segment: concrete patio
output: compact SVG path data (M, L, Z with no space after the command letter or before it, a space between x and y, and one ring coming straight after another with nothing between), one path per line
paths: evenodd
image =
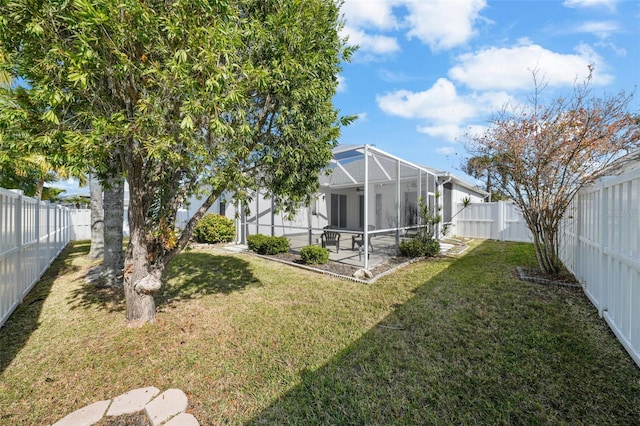
M358 244L352 244L352 237L356 236L357 240L361 234L353 231L340 231L340 236L339 251L336 251L336 246L329 246L330 260L359 267L364 267L364 247L359 249ZM383 262L397 255L396 238L395 234L387 233L370 234L369 259L368 269L371 269ZM291 244L291 251L295 253L299 253L300 249L310 244L308 234L291 234L286 236L289 240ZM457 243L452 240L441 241L441 252L446 253L452 249ZM321 233L312 233L312 245L321 245ZM398 240L403 241L410 237L400 236Z

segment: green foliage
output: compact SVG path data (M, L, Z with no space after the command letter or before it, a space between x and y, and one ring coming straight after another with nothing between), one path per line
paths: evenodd
M421 240L415 238L411 238L413 239L401 241L399 248L399 252L401 256L408 257L419 257L423 256L424 250L424 246Z
M289 252L290 242L285 236L266 236L262 234L254 234L247 237L248 248L256 253L266 255L272 255Z
M51 110L47 108L48 103L40 98L41 92L35 88L26 88L13 85L4 86L0 84L0 187L21 189L28 196L39 196L44 199L43 188L44 183L53 181L59 178L67 178L73 175L82 179L87 165L87 155L73 156L66 147L66 139L63 125L46 120L44 117L51 115Z
M197 242L204 243L215 243L228 242L232 241L235 236L235 228L233 220L221 215L209 213L205 215L200 221L194 230L193 237Z
M442 220L438 207L426 204L420 198L416 213L419 217L421 225L417 233L412 239L400 242L399 251L400 255L408 257L432 257L436 255L440 252L440 245L436 236L437 226ZM435 196L436 204L440 194L436 192ZM444 230L446 233L446 225Z
M436 255L440 252L440 244L438 240L432 238L430 239L416 237L409 240L402 241L399 246L399 252L401 256L410 257L432 257Z
M342 26L338 2L331 0L265 0L141 2L136 0L76 0L72 2L13 0L0 0L0 72L11 72L13 78L29 81L44 127L43 133L53 145L76 157L89 159L98 173L116 172L115 164L123 165L132 202L129 210L132 244L145 244L144 249L128 251L139 271L129 276L143 276L150 268L159 271L188 243L199 216L189 223L174 246L146 236L160 235L175 221L176 213L185 198L204 186L212 189L205 203L211 203L226 190L245 201L251 189L266 188L278 206L291 211L317 189L319 171L329 163L340 134L340 126L350 121L339 117L332 101L337 88L341 62L349 58L351 51L338 33Z
M311 265L320 264L326 264L329 259L329 250L318 246L306 246L301 249L300 252L301 259L304 264L313 264Z
M247 241L248 249L255 252L258 252L259 248L263 246L267 236L263 234L254 234L247 236Z

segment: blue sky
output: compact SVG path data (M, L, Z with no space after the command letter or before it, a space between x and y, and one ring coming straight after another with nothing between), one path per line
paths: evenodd
M640 84L640 0L536 0L532 1L446 0L345 0L343 7L345 22L343 36L349 36L349 43L360 45L351 63L345 64L335 102L342 115L359 115L359 120L343 130L340 142L344 144L370 144L412 162L448 171L464 177L459 169L466 155L464 133L483 129L493 113L506 103L525 102L533 87L531 70L536 68L548 83L546 96L561 96L571 92L574 82L585 77L590 64L594 66L593 86L596 92L617 93L621 90L632 91ZM71 182L58 182L55 186L67 189L67 194L89 191ZM633 109L640 113L640 93L636 92Z
M590 64L594 66L593 87L596 94L636 91L632 109L640 113L640 94L635 88L640 82L640 0L582 0L492 1L488 0L345 0L343 11L345 19L344 35L348 35L350 43L360 46L351 63L344 65L335 102L342 115L358 115L360 119L342 131L341 144L370 144L412 162L445 170L464 177L459 168L467 154L464 147L466 133L482 130L493 113L506 103L526 102L533 89L532 68L549 83L543 94L554 97L571 94L575 80L584 80Z

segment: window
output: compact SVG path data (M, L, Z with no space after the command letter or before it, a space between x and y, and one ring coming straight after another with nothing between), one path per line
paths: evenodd
M346 228L347 216L347 208L346 195L336 194L331 194L331 211L330 226L337 228Z

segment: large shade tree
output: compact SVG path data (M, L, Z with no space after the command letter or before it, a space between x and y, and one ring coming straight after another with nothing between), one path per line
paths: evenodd
M332 104L341 63L351 53L337 33L341 24L338 4L332 0L269 0L183 1L93 0L56 1L0 0L0 47L5 60L2 70L14 73L43 92L49 102L48 117L65 135L68 150L81 153L98 169L110 169L115 158L128 181L130 197L129 212L130 240L126 253L124 274L127 318L131 324L153 321L155 316L154 292L160 288L163 271L170 260L186 245L196 224L216 198L228 190L241 200L258 187L267 189L278 205L289 209L306 200L317 187L318 171L328 163L343 121ZM174 229L177 210L191 193L207 189L204 203L179 234ZM74 117L59 115L73 103Z
M606 172L606 167L632 149L638 146L640 137L640 124L630 110L632 96L623 92L614 95L594 96L591 84L591 75L582 83L576 84L570 95L545 101L542 95L545 83L539 79L538 72L533 71L535 89L529 103L521 105L506 105L499 114L492 119L486 131L471 138L470 151L474 156L490 159L485 170L494 183L499 182L501 188L518 206L532 235L540 268L550 274L558 274L562 269L562 263L559 257L559 230L562 218L575 194L582 188Z
M48 105L40 99L37 89L17 85L15 80L6 81L0 72L0 186L20 189L27 195L47 199L45 183L73 176L82 177L82 162L70 158L61 140L57 139L62 135L54 130L54 124L42 118L48 111Z

